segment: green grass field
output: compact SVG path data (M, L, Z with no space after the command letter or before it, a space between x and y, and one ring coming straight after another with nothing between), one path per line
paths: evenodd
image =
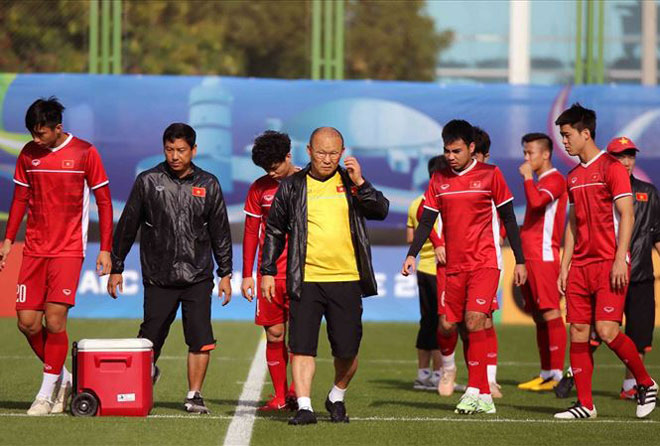
M497 401L497 414L466 417L452 414L458 397L440 398L436 393L412 390L412 381L416 373L414 342L416 331L415 324L366 323L359 371L347 394L347 408L352 422L346 426L328 423L323 401L332 381L332 368L327 341L321 343L312 403L320 417L316 426L293 427L286 424L288 414L258 416L253 427L251 443L255 445L304 444L446 444L450 445L501 444L546 444L550 445L591 444L658 444L660 436L660 408L646 421L636 420L634 403L617 399L623 368L607 347L597 352L594 391L599 418L578 422L554 422L552 413L566 407L573 400L558 400L551 394L535 394L518 391L515 384L532 376L539 371L532 327L498 327L500 351L499 381L503 388L504 398ZM159 364L164 373L155 390L155 405L150 418L76 418L66 414L34 419L24 415L40 385L41 367L11 319L0 319L0 362L0 444L67 444L223 444L261 335L260 329L247 322L217 322L214 327L219 347L213 354L204 392L212 416L191 416L182 411L182 401L186 393L185 364L186 351L179 321L173 327ZM69 340L99 337L130 337L137 332L138 320L70 320ZM653 375L660 376L660 354L652 351L647 361ZM267 376L262 397L266 397L272 390ZM459 373L459 381L464 382L465 376Z

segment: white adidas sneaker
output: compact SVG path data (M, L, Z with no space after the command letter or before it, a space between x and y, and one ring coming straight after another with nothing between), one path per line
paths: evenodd
M659 385L653 380L653 385L648 387L639 385L637 387L637 392L636 396L637 402L636 416L639 418L643 418L647 416L655 409Z
M555 413L553 418L567 420L584 419L597 418L597 413L595 405L591 410L585 407L578 401L573 406L562 412Z
M49 415L51 412L53 403L49 399L41 397L37 397L28 410L26 415L33 416L42 416Z

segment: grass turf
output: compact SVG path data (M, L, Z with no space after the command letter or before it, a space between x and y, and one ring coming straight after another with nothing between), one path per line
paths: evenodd
M639 421L634 417L635 403L617 399L624 367L605 346L597 352L594 392L599 419L579 422L554 422L552 413L567 406L575 399L557 400L554 395L517 391L516 384L533 376L538 370L533 327L498 326L500 353L499 379L505 398L496 401L498 414L467 417L452 414L458 397L440 398L436 393L412 390L412 381L416 373L414 342L416 331L415 324L365 323L360 368L347 394L347 408L352 420L350 424L335 425L328 422L323 403L332 381L332 366L327 342L323 338L320 347L312 401L319 416L319 425L292 428L286 424L289 413L259 415L254 425L252 445L303 444L407 444L440 443L453 445L470 444L615 444L619 443L656 444L660 431L660 410L652 414L649 421ZM37 418L23 416L39 386L41 373L39 363L10 319L0 319L0 337L4 340L0 352L0 444L180 444L187 441L196 444L222 444L261 334L260 329L247 322L216 322L213 327L220 346L213 354L204 392L212 417L189 416L181 410L186 389L185 347L179 321L173 327L159 363L164 375L155 389L155 406L151 418L76 418L65 415ZM134 320L73 320L69 322L69 339L129 337L135 334L139 323ZM652 351L647 360L652 375L660 376L660 355ZM262 396L266 397L273 390L267 377ZM465 382L462 363L459 359L459 382Z

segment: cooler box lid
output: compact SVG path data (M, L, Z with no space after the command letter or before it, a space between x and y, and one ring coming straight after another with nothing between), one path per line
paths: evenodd
M78 350L87 352L98 351L147 351L152 349L153 345L150 340L142 338L126 338L124 339L83 339L78 342Z

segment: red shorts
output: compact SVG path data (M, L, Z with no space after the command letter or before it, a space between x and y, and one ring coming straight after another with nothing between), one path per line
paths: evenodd
M60 257L49 258L24 256L22 261L17 284L16 310L36 310L43 311L47 302L60 303L71 306L75 305L75 296L84 258Z
M436 272L437 295L438 303L438 314L440 315L445 314L445 300L446 278L446 266L437 265Z
M479 312L489 314L494 310L493 303L497 298L497 291L499 283L500 270L493 268L483 268L478 270L452 274L448 274L446 280L446 288L444 301L446 320L449 322L462 322L466 311Z
M261 294L261 277L257 278L257 296L255 318L255 324L262 326L270 326L287 322L289 311L289 299L287 293L285 279L275 279L275 295L271 303Z
M582 266L571 266L567 281L566 297L567 303L567 322L579 324L590 324L595 321L614 321L621 322L624 310L627 287L618 291L613 290L610 285L610 276L613 260L606 260L595 262Z
M560 310L560 296L557 284L560 268L560 262L549 262L537 260L526 260L527 280L521 289L525 305L525 311L531 314L540 311L553 309Z

